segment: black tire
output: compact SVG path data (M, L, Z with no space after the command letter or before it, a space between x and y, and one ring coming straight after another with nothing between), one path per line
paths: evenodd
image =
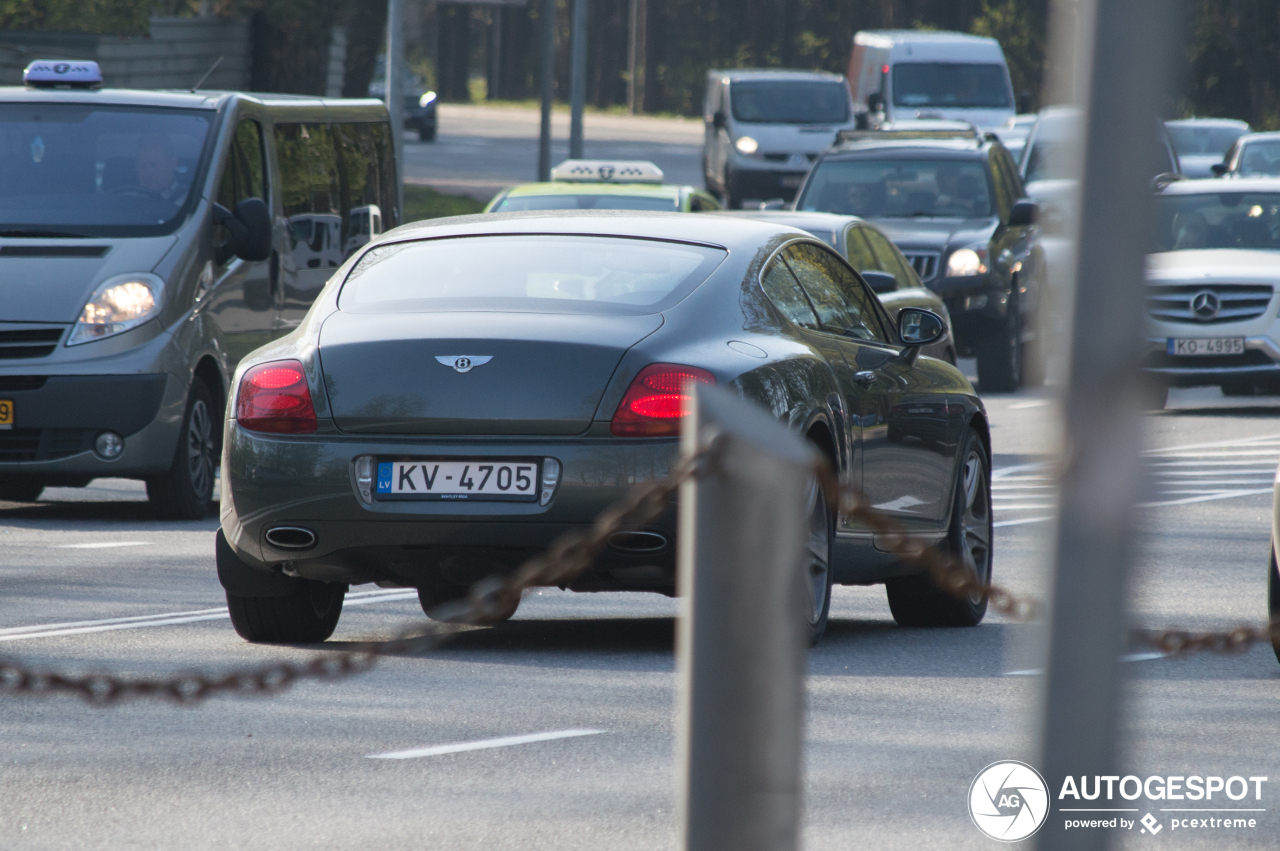
M977 371L980 391L984 394L1014 392L1022 383L1024 347L1021 337L1021 322L1016 303L1011 301L1009 305L1009 317L1003 325L993 329L976 343Z
M1030 343L1024 343L1022 347L1022 364L1021 387L1042 387L1047 379L1048 361L1045 342L1037 331L1037 336Z
M146 480L148 497L157 516L166 520L197 520L208 516L211 506L215 472L218 465L218 441L221 435L222 412L213 405L210 392L204 383L198 379L192 384L188 397L174 459L168 472Z
M833 581L834 514L828 505L824 492L815 477L810 483L807 501L808 533L805 568L806 634L809 646L816 645L824 633L828 623Z
M481 620L456 618L441 608L448 605L450 610L454 610L453 603L460 604L466 599L469 589L440 579L418 588L419 602L425 614L431 619L452 623L465 623L478 626L493 625L507 621L517 612L520 600L516 599L513 605L496 612Z
M21 477L5 477L0 479L0 501L25 503L37 501L45 486L41 482Z
M1167 405L1169 389L1167 385L1157 382L1151 382L1146 392L1145 405L1146 409L1153 411L1163 410Z
M991 579L993 530L991 505L990 468L985 449L977 433L971 428L964 442L953 505L951 522L946 541L946 552L961 559L981 581L989 583ZM895 622L904 627L971 627L981 623L987 608L987 596L977 594L959 598L941 590L927 573L890 579L886 584L888 600Z
M274 597L243 597L227 592L226 597L232 622L237 633L245 640L256 643L317 643L325 641L333 634L340 617L347 586L340 583L326 583L299 578L296 592L290 596Z
M1278 621L1280 621L1280 579L1275 552L1274 540L1270 545L1270 553L1268 573L1268 612L1273 631L1271 637L1272 647L1278 661L1280 661L1280 636L1274 631Z
M433 127L419 127L418 132L419 138L421 142L433 142L436 136L436 129Z
M1229 397L1244 397L1256 395L1257 387L1251 382L1226 382L1221 387L1223 395Z

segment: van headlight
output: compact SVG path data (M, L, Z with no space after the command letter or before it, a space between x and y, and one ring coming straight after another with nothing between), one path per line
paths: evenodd
M431 105L437 98L436 92L432 91L428 91L421 95L418 102L420 108L425 108Z
M71 346L106 338L128 331L157 316L162 303L164 284L160 278L149 274L129 274L110 278L98 287L83 308L66 345Z
M757 140L749 136L741 136L735 141L734 145L738 152L744 155L749 156L755 154L759 146Z

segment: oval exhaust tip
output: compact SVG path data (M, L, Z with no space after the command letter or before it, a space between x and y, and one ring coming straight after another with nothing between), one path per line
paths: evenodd
M280 549L299 550L311 548L317 543L317 535L312 531L303 527L279 526L268 530L265 535L266 541L273 546Z
M628 552L654 552L665 548L668 543L667 538L659 533L646 531L628 531L624 532L616 532L609 537L609 545L615 549Z

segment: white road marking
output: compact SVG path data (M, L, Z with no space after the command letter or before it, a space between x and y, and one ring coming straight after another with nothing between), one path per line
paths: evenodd
M75 544L54 545L53 548L93 549L127 547L150 545L152 542L138 541L125 541L121 542L102 542Z
M0 629L0 642L59 636L88 634L129 629L166 626L229 618L228 610L224 607L162 614L8 628ZM417 599L417 591L412 589L379 589L371 591L349 593L344 602L344 607Z
M997 528L1001 527L1030 524L1035 523L1046 522L1055 519L1053 516L1043 516L1041 517L1036 517L994 522L993 526Z
M1012 410L1017 410L1034 408L1044 406L1048 404L1048 400L1040 399L1014 403L1007 406Z
M1173 500L1139 503L1138 507L1146 508L1182 505L1247 496L1272 493L1273 487L1255 489L1222 491L1209 495L1190 497Z
M1139 662L1165 658L1170 654L1158 652L1144 652L1142 653L1136 653L1126 654L1119 657L1119 662ZM1044 673L1044 669L1036 668L1038 669L1030 669L1005 672L1002 676L1029 676L1040 675Z
M608 731L595 729L572 729L489 739L404 750L366 756L370 759L406 759L504 747L537 742L602 734Z

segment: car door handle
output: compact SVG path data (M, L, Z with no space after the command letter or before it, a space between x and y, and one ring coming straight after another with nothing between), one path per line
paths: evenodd
M877 372L870 370L863 370L854 373L853 378L854 382L865 388L870 387L875 381L877 377Z

